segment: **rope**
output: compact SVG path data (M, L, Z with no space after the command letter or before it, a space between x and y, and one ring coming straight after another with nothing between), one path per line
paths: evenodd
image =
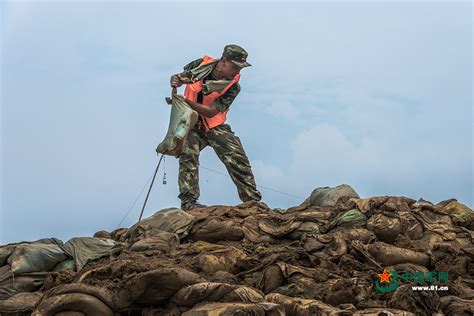
M118 229L130 212L135 205L138 200L142 194L148 184L152 178L153 175L151 175L146 182L138 195L135 200L126 213L118 225L117 225L116 229Z
M152 182L148 191L139 219L139 221L141 220L145 206L147 202L152 186L162 159L164 159L164 155L161 155L158 165L153 175L149 177L138 195L123 217L119 224L117 225L116 230L122 224L125 219L129 214L142 194L144 190L152 178L153 178ZM304 200L305 198L288 193L274 189L261 185L257 185L257 187L263 188L271 191L292 197ZM230 176L221 172L208 168L204 166L200 165L203 169L231 178ZM164 164L165 167L165 161Z
M259 187L276 192L282 194L300 199L304 200L305 198L291 194L287 193L277 190L261 185L257 185L257 187ZM218 171L205 167L201 165L199 166L205 169L219 174L230 178L231 177L227 174L222 173Z
M147 194L147 195L142 208L138 222L139 221L140 221L143 215L144 210L150 193L155 179L157 173L161 162L164 156L162 153L161 156L157 166L154 173L153 178L148 191Z

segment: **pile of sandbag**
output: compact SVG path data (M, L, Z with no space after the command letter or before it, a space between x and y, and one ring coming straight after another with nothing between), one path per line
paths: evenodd
M81 237L72 239L65 243L55 238L46 238L31 242L24 242L0 246L0 314L29 311L35 306L41 295L29 293L41 288L47 279L63 271L80 271L88 261L107 256L113 253L112 249L119 250L120 243L113 240L89 237Z
M317 188L303 204L285 210L268 208L264 203L252 201L236 206L214 206L185 212L177 208L164 209L126 229L120 229L110 233L102 231L95 235L109 238L106 258L88 254L82 257L72 248L81 244L73 239L62 247L80 269L59 271L53 282L46 282L38 293L36 305L27 307L36 315L55 315L66 311L94 315L113 315L119 313L133 313L151 315L422 315L472 315L474 311L474 233L472 229L472 209L452 199L435 204L421 199L417 201L404 197L380 196L361 199L351 187L344 185L333 188ZM448 290L414 291L412 286L421 285L413 279L393 281L393 290L380 291L376 286L385 286L379 276L386 270L400 276L428 275L433 272L444 272L448 279L430 284L448 286Z

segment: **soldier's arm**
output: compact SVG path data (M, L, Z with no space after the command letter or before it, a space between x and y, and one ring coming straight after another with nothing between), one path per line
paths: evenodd
M215 103L216 103L215 106L218 111L223 113L223 112L227 111L239 93L241 88L240 87L239 83L236 82L221 96L217 99Z
M172 75L170 79L170 83L171 87L178 87L182 86L183 82L184 84L187 78L190 80L191 76L190 70L200 65L202 61L202 57L189 63L183 67L183 72Z
M215 116L219 111L216 107L216 103L214 103L208 106L195 102L189 99L185 98L186 103L194 110L198 112L200 114L204 116L209 118Z

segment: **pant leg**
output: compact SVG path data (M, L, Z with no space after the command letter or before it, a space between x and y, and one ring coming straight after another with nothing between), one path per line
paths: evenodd
M209 130L207 134L208 143L214 150L219 158L224 164L230 176L237 188L240 199L244 202L251 200L261 200L261 193L257 190L255 181L248 158L239 139L233 132L228 124L223 124Z
M206 138L202 132L193 128L188 134L183 151L179 158L179 173L178 182L180 194L178 196L183 203L198 199L200 195L199 184L199 155L201 150L206 147L207 143Z

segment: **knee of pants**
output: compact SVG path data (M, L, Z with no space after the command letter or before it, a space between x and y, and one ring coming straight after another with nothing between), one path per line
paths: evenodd
M190 150L186 150L180 155L179 160L179 164L184 163L190 162L197 163L199 160L199 152L194 151Z

